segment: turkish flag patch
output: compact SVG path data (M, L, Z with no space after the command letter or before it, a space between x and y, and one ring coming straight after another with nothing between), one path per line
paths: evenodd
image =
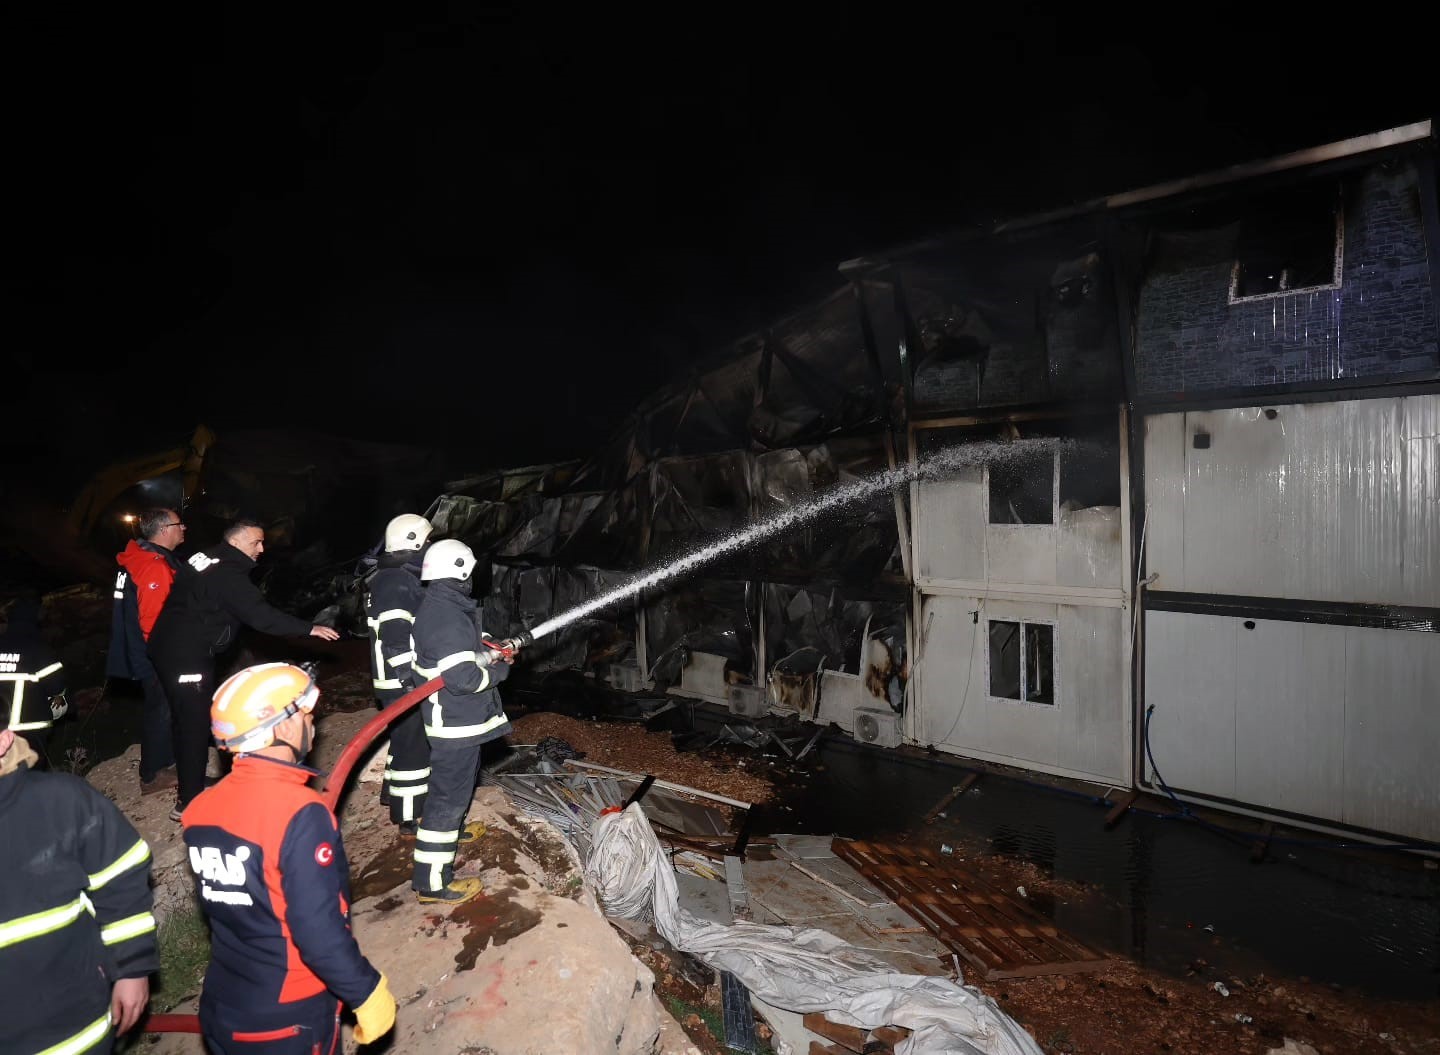
M330 865L334 858L334 851L331 845L327 843L322 843L316 849L314 855L315 860L320 866L325 867Z

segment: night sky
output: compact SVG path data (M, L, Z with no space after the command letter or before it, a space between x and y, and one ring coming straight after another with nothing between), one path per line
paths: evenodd
M406 6L403 16L199 5L170 17L127 4L106 15L47 13L6 33L8 217L15 328L7 338L8 459L41 465L50 479L82 477L115 457L181 441L202 420L221 433L244 427L299 426L374 439L450 447L475 468L575 456L598 444L641 397L732 339L838 286L838 261L906 240L1426 118L1435 106L1425 35L1391 24L1367 33L1297 13L1274 22L1152 5L1138 22L1078 4L1052 16L1012 3L947 18L886 3L781 16L772 7L671 7L647 18L607 5L577 18L554 6Z

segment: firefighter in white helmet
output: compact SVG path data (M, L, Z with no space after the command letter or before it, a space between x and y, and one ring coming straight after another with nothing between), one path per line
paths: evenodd
M312 711L319 694L309 671L286 663L266 663L241 670L218 687L210 710L212 734L221 748L237 755L229 774L197 796L182 814L183 832L201 906L210 923L212 951L199 1008L201 1026L210 1051L218 1055L294 1055L335 1051L342 1002L356 1013L355 1039L364 1045L391 1030L397 1009L385 977L362 955L350 927L348 864L334 815L308 782L318 772L302 764L314 741Z
M454 878L454 866L457 844L479 838L484 826L464 823L477 781L481 745L511 731L496 686L509 674L509 656L492 663L482 633L477 603L471 595L475 556L467 545L455 539L432 543L424 557L420 578L428 584L413 628L416 657L412 674L417 686L435 678L443 678L443 685L420 704L431 751L431 771L424 815L416 835L412 884L420 902L464 903L480 893L481 883L477 877Z
M384 551L375 570L366 578L364 599L370 638L373 687L379 708L384 709L406 694L414 656L411 632L424 590L420 580L421 559L433 527L425 517L405 513L390 520L384 532ZM382 783L382 800L388 804L391 820L407 835L413 835L422 814L430 774L429 747L418 707L391 725L389 747Z

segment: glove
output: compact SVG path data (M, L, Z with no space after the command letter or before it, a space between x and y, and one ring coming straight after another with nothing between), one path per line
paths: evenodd
M378 986L355 1011L357 1022L353 1035L358 1044L368 1044L374 1042L393 1028L396 1016L396 1003L389 989L387 980L382 972Z

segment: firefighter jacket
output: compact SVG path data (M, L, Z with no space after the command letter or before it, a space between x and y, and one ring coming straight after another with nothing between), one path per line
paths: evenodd
M350 926L348 865L335 818L319 794L306 785L318 771L257 755L240 755L228 775L196 797L182 815L183 834L202 907L210 923L212 955L203 986L207 998L242 1014L252 1011L259 1020L279 1005L304 1000L328 990L353 1009L365 1001L379 985L380 974L361 953Z
M397 553L381 555L378 569L368 578L365 596L365 607L371 642L371 666L375 695L385 704L389 704L403 695L409 682L414 658L412 627L425 590L419 580L418 553Z
M35 755L18 737L0 762L0 842L4 847L4 865L0 869L0 1048L7 1052L79 1054L101 1045L110 1032L111 985L120 978L144 977L158 969L155 920L151 914L150 849L111 801L75 775L30 770Z
M234 644L242 624L266 634L281 636L301 636L310 634L311 624L272 607L249 577L256 563L231 544L224 542L192 556L180 569L168 599L148 640L151 656L164 655L187 660L221 654Z
M437 677L443 677L443 687L421 703L426 733L433 743L437 740L487 742L509 733L510 727L496 686L508 676L510 666L504 662L482 667L476 663L482 634L477 603L468 593L469 584L438 578L427 587L414 624L415 657L412 676L415 687Z
M120 568L114 584L111 635L106 668L107 676L144 681L157 676L146 652L146 641L165 603L180 564L179 560L170 550L149 542L132 540L116 558Z
M8 628L0 637L0 703L8 717L8 728L17 733L46 731L65 714L68 706L65 697L66 685L62 663L42 637L38 625L39 604L26 598L14 603L8 615Z

